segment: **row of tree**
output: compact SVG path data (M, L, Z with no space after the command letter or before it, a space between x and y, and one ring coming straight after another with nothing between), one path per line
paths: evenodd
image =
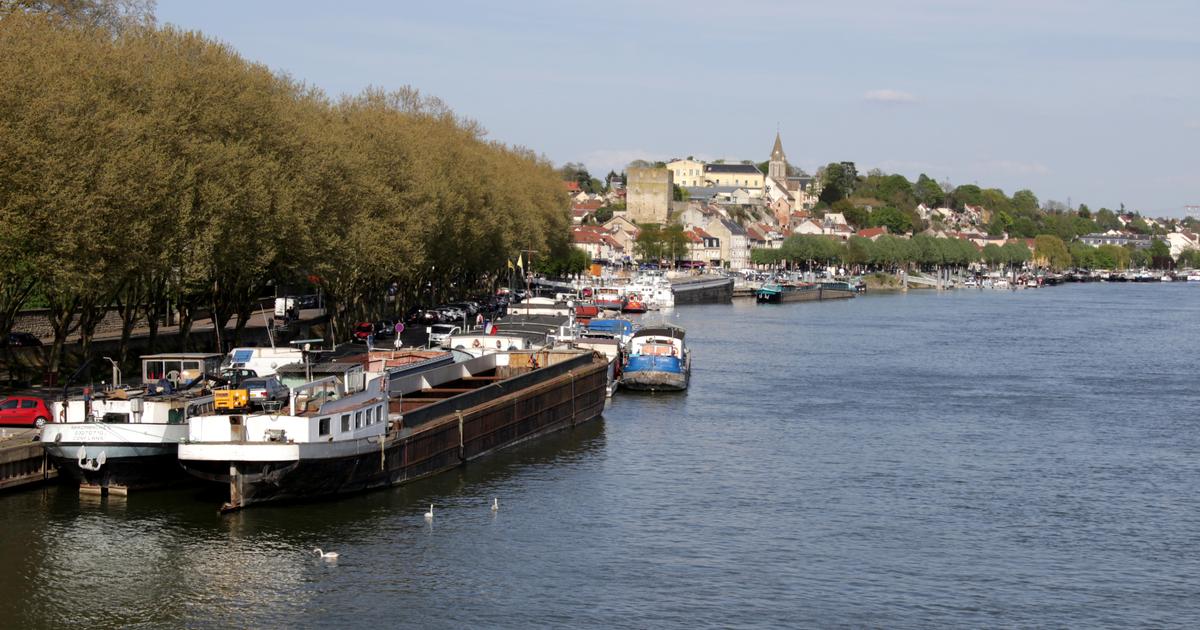
M335 101L307 85L245 60L229 47L192 32L143 25L117 29L73 22L32 9L9 8L0 19L0 210L0 335L7 335L17 312L33 300L46 304L55 335L49 367L57 371L64 341L72 330L80 330L86 355L97 323L111 305L120 310L125 343L138 320L149 320L152 338L168 304L179 312L184 340L199 312L212 313L219 345L224 324L236 319L235 341L269 284L315 283L326 295L333 339L344 339L352 321L489 285L523 249L561 260L570 259L569 214L560 176L551 165L531 151L488 141L481 126L459 117L441 102L408 88L392 92L374 89ZM397 300L384 303L389 287Z
M1169 249L1163 241L1156 241L1150 249L1104 245L1095 248L1079 242L1068 245L1056 235L1040 235L1035 238L1032 251L1023 241L1010 240L1003 245L987 244L981 251L970 241L952 238L936 238L923 234L903 239L886 233L875 240L859 236L842 241L819 235L794 235L786 239L779 249L762 248L751 250L751 262L760 265L784 265L811 268L835 265L856 266L890 271L901 267L914 266L925 269L942 268L962 268L981 261L991 267L1019 266L1032 261L1043 267L1059 270L1071 267L1090 269L1120 269L1150 266L1167 269L1171 261ZM1189 250L1185 263L1200 262L1200 250Z
M819 235L795 235L788 237L778 249L761 248L752 250L751 261L755 264L796 266L804 269L834 265L841 265L888 270L910 265L926 268L942 267L961 268L980 260L979 252L972 243L958 239L940 239L922 235L908 239L886 234L874 240L858 236L842 241ZM1022 248L1028 254L1029 249L1019 242L1012 242L1013 249Z

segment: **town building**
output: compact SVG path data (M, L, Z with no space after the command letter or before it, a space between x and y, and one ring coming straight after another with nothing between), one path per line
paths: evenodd
M674 184L683 187L700 187L705 186L705 163L689 158L685 159L678 159L667 163L666 168L671 170L674 180Z
M705 185L741 187L760 189L764 186L764 176L754 164L705 164Z
M638 224L651 223L664 224L669 216L670 204L673 198L674 181L672 171L666 168L648 168L630 167L627 171L626 202L628 218Z

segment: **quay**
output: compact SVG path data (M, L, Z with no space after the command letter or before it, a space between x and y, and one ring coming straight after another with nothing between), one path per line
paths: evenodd
M6 429L0 436L0 491L39 485L57 477L57 471L50 463L40 442L35 439L41 431L37 429L20 430L12 433Z
M699 304L713 304L730 303L734 295L734 279L730 277L722 277L702 276L695 278L672 279L671 284L676 305Z

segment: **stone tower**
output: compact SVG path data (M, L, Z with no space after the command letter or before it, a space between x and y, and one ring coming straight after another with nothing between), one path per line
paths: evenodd
M781 139L778 131L768 165L768 176L778 182L782 185L786 185L788 168L785 154L782 148Z

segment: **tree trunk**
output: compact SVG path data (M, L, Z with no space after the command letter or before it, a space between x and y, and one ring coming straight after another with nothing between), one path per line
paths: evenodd
M60 369L64 346L69 335L73 330L72 325L79 306L79 300L76 296L60 301L51 297L48 319L53 330L54 336L47 365L47 373L51 375L57 375Z

